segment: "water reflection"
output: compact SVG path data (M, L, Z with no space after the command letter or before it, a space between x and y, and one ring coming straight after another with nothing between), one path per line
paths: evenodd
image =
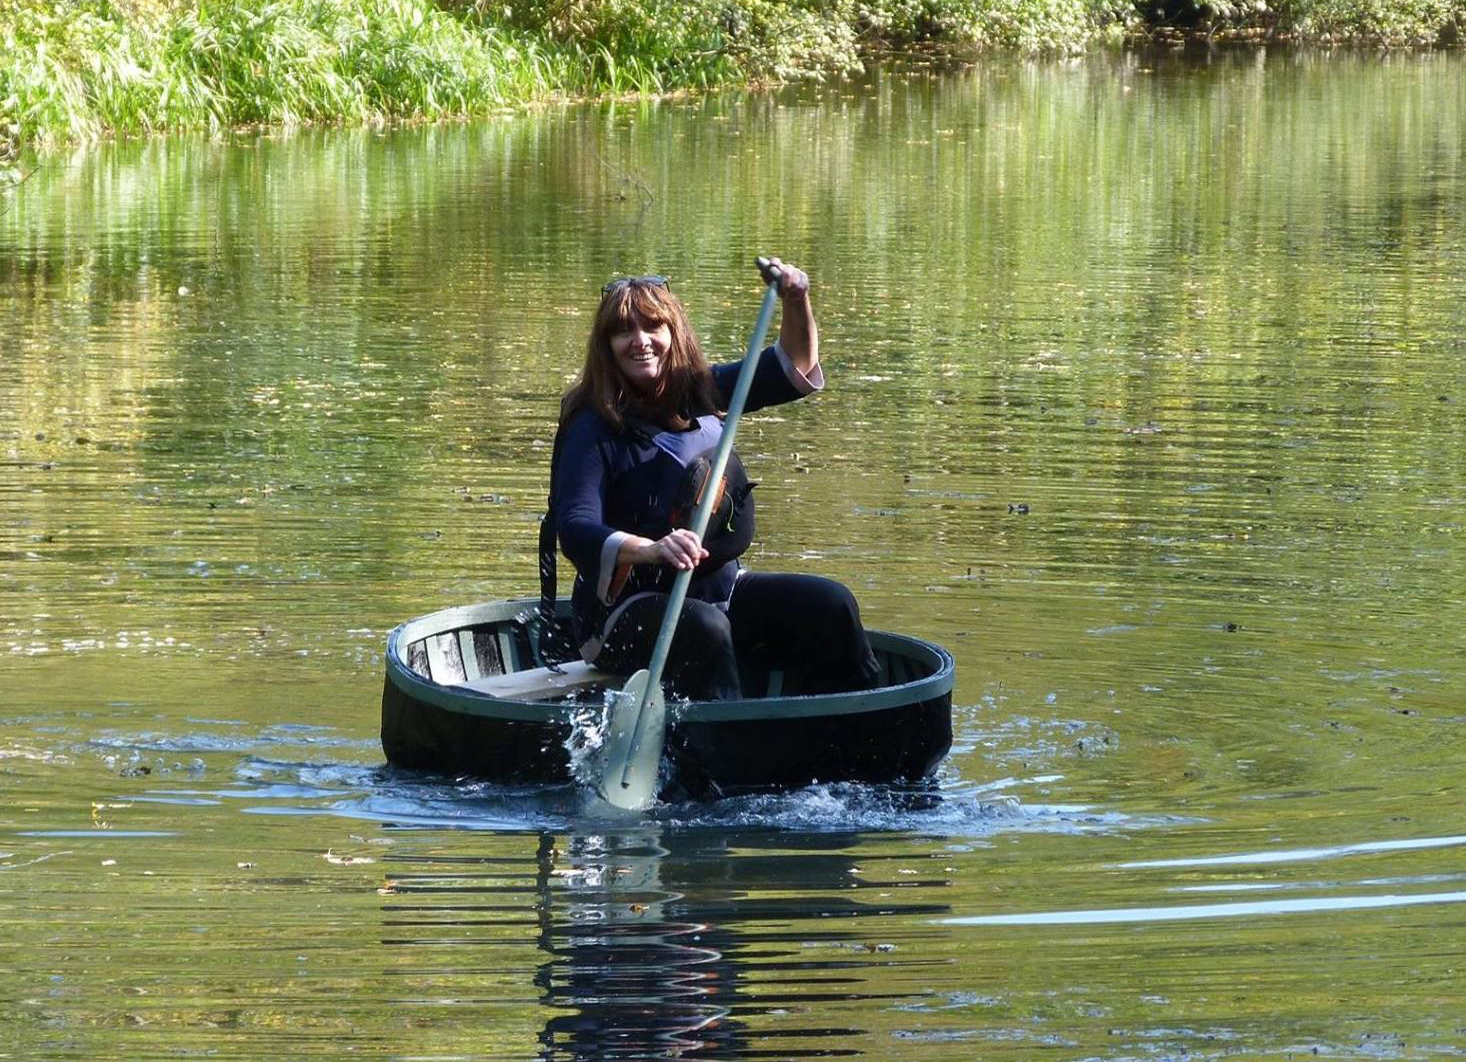
M541 835L539 847L539 945L549 957L536 976L544 1004L556 1013L547 1018L541 1036L542 1058L711 1057L742 1046L739 1023L728 1019L736 990L736 936L711 923L677 917L685 908L686 893L672 890L662 879L662 867L670 851L662 845L660 829L612 834Z
M781 1058L862 1055L848 1040L870 1031L815 1018L824 1003L902 1003L923 993L882 990L894 968L946 967L945 962L896 956L897 943L868 934L865 919L924 919L949 913L948 904L921 896L895 901L896 890L923 892L951 884L941 877L897 882L867 871L883 862L877 853L860 853L860 836L669 829L655 824L630 828L579 828L536 835L532 862L535 944L543 955L532 978L546 1012L539 1038L541 1059L680 1058L744 1058L773 1051ZM454 995L450 983L459 966L445 966L444 934L485 925L486 906L512 919L512 908L489 899L524 869L521 859L459 854L448 856L403 856L386 889L382 938L387 946L424 948L435 995Z

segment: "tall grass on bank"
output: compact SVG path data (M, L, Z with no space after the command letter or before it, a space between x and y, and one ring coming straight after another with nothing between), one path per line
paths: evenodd
M565 77L564 60L492 26L472 26L422 0L226 0L149 10L110 0L20 0L0 21L0 117L21 140L52 138L83 139L108 131L124 133L187 127L217 128L250 123L290 124L305 121L442 116L501 106L548 92Z

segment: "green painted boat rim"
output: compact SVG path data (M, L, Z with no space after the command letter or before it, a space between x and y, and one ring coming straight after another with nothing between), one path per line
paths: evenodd
M918 638L885 631L868 630L874 649L907 658L931 672L916 680L860 692L718 701L678 702L667 706L674 723L692 723L810 718L857 714L905 707L946 696L955 682L955 661L944 648ZM405 696L450 712L496 719L569 725L590 703L549 703L504 699L460 686L446 685L422 677L411 669L406 658L407 647L432 635L475 626L506 622L534 614L538 599L524 598L447 608L403 623L388 634L386 662L388 680Z

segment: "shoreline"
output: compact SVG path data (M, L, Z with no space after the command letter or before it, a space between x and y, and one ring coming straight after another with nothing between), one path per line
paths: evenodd
M588 37L567 36L557 25L503 24L416 0L387 9L371 0L345 0L308 9L301 0L226 5L211 23L197 11L161 0L146 17L88 0L64 11L56 0L22 0L0 19L0 192L24 179L25 167L56 152L87 144L183 133L234 136L297 128L395 127L475 119L599 101L688 98L720 90L763 91L790 82L848 76L872 65L910 61L970 64L996 57L1076 57L1103 51L1194 50L1271 47L1388 53L1457 50L1466 20L1466 0L1432 0L1427 14L1360 7L1350 23L1333 8L1312 14L1296 0L1289 22L1258 0L1224 20L1202 17L1211 7L1189 8L1182 24L1092 0L1001 0L1010 7L984 11L936 0L934 20L912 25L847 23L805 12L805 23L731 27L697 23L713 7L693 0L687 26L675 30L646 20L667 12L650 11L632 34L623 27L575 26ZM676 48L706 38L718 46L690 53ZM1149 0L1173 6L1192 0Z

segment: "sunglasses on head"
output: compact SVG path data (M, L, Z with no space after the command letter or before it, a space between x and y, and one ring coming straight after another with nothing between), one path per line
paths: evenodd
M669 289L669 282L667 277L658 275L617 278L605 284L602 289L603 297L614 293L628 286L635 285Z

